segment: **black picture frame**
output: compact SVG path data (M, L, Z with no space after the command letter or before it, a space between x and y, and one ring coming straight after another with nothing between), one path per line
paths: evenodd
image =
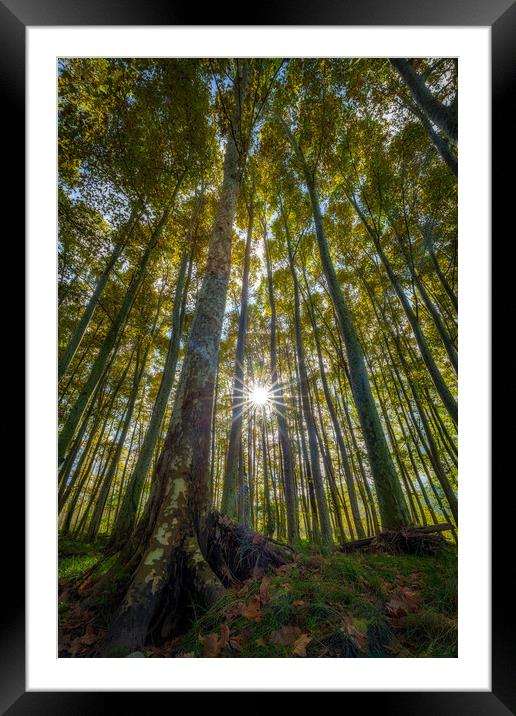
M24 214L25 31L27 26L111 25L197 25L201 13L204 25L365 25L490 26L492 41L492 234L503 240L501 224L514 200L514 116L508 109L513 87L511 81L516 73L516 4L511 0L319 0L279 0L247 6L248 15L224 13L219 2L202 8L169 0L74 0L0 0L0 76L2 83L4 143L16 148L15 157L3 170L9 177L4 190L4 209L18 218L13 226L21 227ZM509 589L510 572L514 578L514 561L511 534L511 505L506 496L507 485L515 471L499 469L495 460L493 476L492 554L493 576L492 609L492 692L346 692L344 708L377 708L384 714L453 715L457 714L500 716L516 712L516 685L514 585ZM1 611L0 654L0 709L11 716L30 714L95 714L119 705L119 699L128 700L123 710L138 711L158 695L168 699L170 694L103 692L25 692L25 567L23 563L23 536L17 523L16 550L9 544L4 549L4 606ZM498 419L493 435L492 456L502 453L502 446L511 445L512 421ZM494 285L508 285L513 262L506 260L506 251L514 247L514 228L511 236L505 235L504 258L493 274ZM22 477L11 470L9 500L23 513L25 487ZM505 299L492 295L493 330L510 316ZM492 391L495 396L497 383L506 392L505 378L501 370L492 370ZM19 248L24 242L17 238Z

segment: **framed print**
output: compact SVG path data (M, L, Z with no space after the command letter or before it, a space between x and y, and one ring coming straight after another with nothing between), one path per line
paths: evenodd
M26 531L26 566L18 541L8 551L9 594L2 633L2 707L7 714L97 712L102 701L172 691L345 691L393 713L514 713L514 614L508 585L509 504L503 482L491 481L491 237L490 223L507 216L512 133L505 104L514 70L515 7L506 0L467 7L455 1L415 7L412 3L282 3L230 21L209 9L200 25L189 9L159 2L124 4L3 1L0 10L9 144L26 147L27 321L27 482L10 480ZM22 162L9 164L8 208L20 202ZM506 365L493 375L501 382Z

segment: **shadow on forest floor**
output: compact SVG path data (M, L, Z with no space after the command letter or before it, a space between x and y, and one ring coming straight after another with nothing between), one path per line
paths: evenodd
M192 612L197 615L188 632L160 644L148 644L139 655L149 657L251 657L255 658L288 657L457 657L457 552L451 547L438 556L397 555L368 553L346 554L331 552L324 554L311 545L302 545L293 563L260 574L227 591L223 598L209 610L204 612L192 604ZM60 543L59 574L59 655L63 657L90 657L105 634L109 615L101 605L96 609L82 606L81 594L84 580L98 561L97 574L105 572L110 563L102 558L102 544L88 545L67 541Z

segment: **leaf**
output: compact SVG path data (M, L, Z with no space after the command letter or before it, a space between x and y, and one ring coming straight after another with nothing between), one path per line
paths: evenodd
M78 588L79 591L84 591L89 589L94 585L95 581L94 579L88 579L82 583Z
M229 640L229 647L235 651L240 652L242 649L242 636L234 636L236 637L231 637Z
M246 604L243 604L240 610L241 616L248 619L257 621L261 619L261 603L259 598L255 598Z
M421 599L417 592L400 586L395 592L389 601L386 605L386 612L393 618L398 619L405 616L410 613L418 610L421 604Z
M259 592L260 598L262 604L266 604L270 599L269 589L271 582L271 577L267 576L264 576L261 581Z
M237 603L232 605L225 610L224 614L226 618L231 619L235 617L241 616L242 610L242 605L241 603Z
M96 632L92 624L88 624L86 628L85 634L81 638L81 642L86 645L92 645L100 639L101 635Z
M283 575L287 573L291 565L287 564L283 565L281 565L281 566L274 569L275 573L278 575Z
M223 648L229 646L230 634L230 629L228 625L224 623L221 627L220 638L220 642Z
M301 635L301 629L296 626L284 626L277 630L272 633L269 639L272 644L279 646L288 646L294 643Z
M308 644L311 640L311 638L307 633L303 633L294 641L293 655L300 657L306 657L306 649Z
M200 639L202 643L202 648L201 653L202 657L207 658L214 658L218 657L222 648L222 644L217 633L213 632L205 636L201 636Z

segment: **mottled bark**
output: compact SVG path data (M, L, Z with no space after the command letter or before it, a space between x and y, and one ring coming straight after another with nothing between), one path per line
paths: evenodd
M234 107L232 117L232 131L228 137L225 152L223 182L208 252L208 260L192 324L167 436L153 479L164 484L163 498L152 533L121 605L111 625L105 647L105 654L116 645L134 649L143 644L153 617L157 611L167 584L172 589L179 588L182 571L187 570L197 593L207 605L211 603L222 593L221 584L205 561L202 527L208 500L208 487L211 421L214 385L230 267L232 231L245 157L242 143L237 144L242 115L241 111L247 88L248 61L238 62L238 75L234 84Z
M172 324L172 331L162 375L159 387L145 435L137 460L128 482L111 540L114 546L121 546L126 540L134 528L138 508L142 491L156 446L174 380L182 331L181 308L186 271L189 258L186 249L180 264L173 301Z

